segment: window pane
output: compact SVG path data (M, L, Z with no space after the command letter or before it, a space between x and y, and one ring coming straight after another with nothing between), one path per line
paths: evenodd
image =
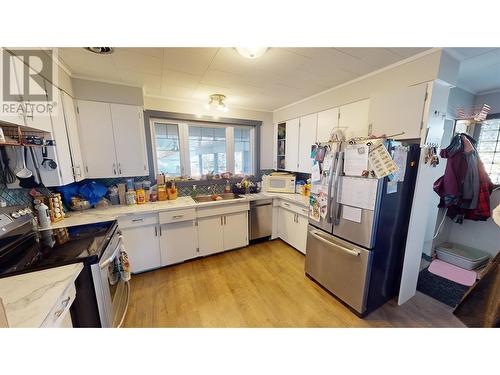
M251 129L247 128L234 128L234 135L235 163L235 174L251 174L251 163L250 140L250 135Z
M227 171L226 150L226 145L225 128L215 128L190 126L188 131L189 137L190 166L191 176L198 176L209 173L219 174Z
M177 125L167 124L155 123L155 130L156 152L158 168L158 172L167 174L173 176L181 176L180 149L178 127Z
M500 184L500 146L499 142L500 136L500 119L485 120L481 125L481 130L477 147L478 153L491 180L495 184Z

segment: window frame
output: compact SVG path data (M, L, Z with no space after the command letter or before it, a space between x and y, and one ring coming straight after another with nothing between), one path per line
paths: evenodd
M248 175L255 174L257 169L257 156L258 150L256 149L258 144L256 138L257 134L255 125L245 125L226 123L222 123L199 121L189 121L155 117L149 117L149 124L151 147L152 156L155 175L159 174L158 163L156 152L157 143L156 138L155 124L177 125L179 137L180 155L180 164L181 176L187 176L191 178L198 179L202 176L191 176L191 172L189 144L189 126L197 127L220 128L225 128L226 150L226 158L227 172L231 172L234 176L235 166L235 151L234 128L242 128L250 130L250 170Z
M497 131L497 139L491 142L495 142L495 150L491 152L478 151L478 155L490 153L493 155L493 160L494 162L496 154L500 155L500 128ZM483 122L474 127L473 134L474 139L477 139L477 143L476 147L479 149L481 141L480 139L481 133L483 129ZM485 164L483 162L486 172L493 183L496 184L500 183L500 178L497 173L494 174L495 178L494 180L493 175L491 170L490 172L489 164ZM496 121L500 122L500 116L497 114L491 115L487 117L486 121L496 120Z

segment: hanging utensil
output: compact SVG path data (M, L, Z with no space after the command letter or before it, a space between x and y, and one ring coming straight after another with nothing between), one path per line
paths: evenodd
M33 148L30 148L30 151L33 164L37 176L38 182L38 183L35 187L37 191L44 195L49 197L53 197L54 195L43 183L40 171L38 165L38 160L34 151Z
M47 146L44 146L42 149L42 156L43 158L41 164L45 168L47 163L48 168L52 169L56 169L57 167L57 163L52 159L48 157L48 151Z
M26 166L26 158L27 152L26 147L23 147L23 155L22 159L23 163L23 167L20 171L16 173L16 175L20 180L22 179L26 179L32 177L33 174L32 173Z
M5 146L0 148L0 153L2 158L4 171L5 176L4 176L6 185L7 184L11 184L15 182L16 180L16 176L13 170L10 165L10 160L6 149Z

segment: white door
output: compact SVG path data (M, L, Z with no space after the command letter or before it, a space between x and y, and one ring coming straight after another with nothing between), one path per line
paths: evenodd
M338 107L323 111L318 113L317 128L317 133L316 142L329 142L333 128L337 128L339 119L338 120L339 111Z
M223 244L224 250L227 250L247 246L248 244L248 211L243 212L228 214L223 216Z
M73 162L74 177L76 181L82 181L85 177L84 165L82 151L80 145L80 136L78 132L78 124L75 107L75 104L71 96L70 96L65 92L61 90L60 93L61 98L60 105L62 105L64 117L69 144L72 162Z
M291 171L298 171L298 162L299 140L299 135L300 119L298 118L286 122L285 153L285 160L286 170Z
M305 254L306 252L307 233L308 229L308 217L303 215L297 214L296 218L296 222L295 239L294 241L296 249Z
M144 121L143 123L142 109L137 106L117 104L110 104L117 159L119 175L123 177L143 176L149 174L147 163Z
M55 102L59 104L55 107L53 115L49 116L52 122L51 129L52 127L50 138L56 141L56 146L47 146L45 149L48 157L44 158L43 153L44 148L38 147L34 149L43 183L47 186L62 186L74 182L72 163L62 106L60 105L61 101L59 90L53 86L52 88ZM54 170L50 165L50 160L56 161L57 166Z
M395 139L415 139L421 137L422 119L427 90L427 83L421 84L394 91L374 95L371 99L369 114L369 121L371 128L371 134L378 135L384 134L389 135L405 132L402 134Z
M114 138L111 117L110 107L108 103L77 100L77 108L79 120L79 132L81 139L80 145L83 151L85 163L85 171L88 178L97 178L118 177L118 172L116 158Z
M121 229L125 248L129 256L131 271L135 273L157 268L161 266L160 247L159 243L158 228L156 225L148 225L144 226Z
M200 256L204 256L220 252L224 250L223 235L223 220L222 216L212 216L214 217L198 218L198 232L199 254Z
M17 99L14 104L18 104L22 101L20 94L21 92L18 83L18 79L14 65L20 63L19 59L12 57L9 65L10 69L9 84L10 82L10 94L16 95ZM25 121L24 113L23 111L12 113L4 113L2 109L0 112L0 122L15 125L25 126ZM0 52L3 52L1 48Z
M198 256L197 248L198 244L197 230L194 220L167 224L162 225L160 241L161 259L161 265L164 266L182 262L186 260L194 258Z
M298 172L307 173L311 173L312 165L310 154L311 154L311 147L316 141L317 120L318 118L317 114L312 114L300 118L299 145L298 158Z
M370 100L366 99L345 105L339 108L339 128L346 128L346 135L348 139L354 137L368 137L368 118L369 114Z

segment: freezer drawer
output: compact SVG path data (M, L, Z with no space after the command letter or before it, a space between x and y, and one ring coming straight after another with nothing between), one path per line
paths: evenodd
M306 273L344 302L361 314L365 312L367 295L371 265L372 252L354 245L324 232L309 225L308 231L306 256L305 263L305 269Z

